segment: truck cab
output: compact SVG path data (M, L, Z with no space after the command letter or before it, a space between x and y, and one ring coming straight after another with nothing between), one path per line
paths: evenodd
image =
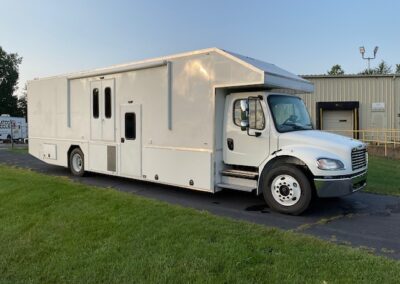
M227 97L225 103L223 143L223 156L224 168L221 172L222 178L220 186L230 188L239 187L243 190L251 191L255 189L258 194L263 194L266 202L273 209L282 213L299 214L308 208L313 195L320 197L337 197L347 195L360 190L366 186L367 166L367 150L365 144L354 139L330 133L315 130L304 102L297 96L286 94L260 91L256 92L230 93Z

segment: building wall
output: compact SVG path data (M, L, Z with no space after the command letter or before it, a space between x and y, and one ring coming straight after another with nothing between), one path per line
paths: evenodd
M396 128L399 129L400 129L400 78L396 78L395 83L394 93L395 107L395 113L394 111L395 120L394 118Z
M314 93L308 94L299 94L304 100L308 108L315 125L316 122L316 102L346 101L359 101L359 129L393 128L400 129L400 78L395 76L390 76L386 75L380 76L356 76L304 76L304 78L314 83L315 89ZM376 109L376 103L384 103L384 108L380 110Z

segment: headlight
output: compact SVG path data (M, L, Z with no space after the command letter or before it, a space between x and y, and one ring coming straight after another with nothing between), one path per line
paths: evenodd
M317 167L322 170L344 170L344 164L340 161L335 159L325 158L321 158L317 160Z

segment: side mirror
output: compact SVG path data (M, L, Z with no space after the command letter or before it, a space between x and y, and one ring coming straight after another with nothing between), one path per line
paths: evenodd
M242 131L246 131L247 130L249 126L249 122L248 111L249 109L248 100L243 99L243 100L240 101L241 115L241 129Z

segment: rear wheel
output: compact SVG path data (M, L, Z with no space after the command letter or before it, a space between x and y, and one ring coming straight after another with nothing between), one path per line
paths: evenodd
M308 178L300 169L292 165L279 165L271 169L268 173L264 173L260 184L266 202L271 209L282 213L298 215L305 211L309 207L312 197L312 189Z
M84 156L82 151L78 148L77 148L73 150L72 150L70 154L69 160L70 170L73 175L78 176L83 176L85 172L84 169Z

